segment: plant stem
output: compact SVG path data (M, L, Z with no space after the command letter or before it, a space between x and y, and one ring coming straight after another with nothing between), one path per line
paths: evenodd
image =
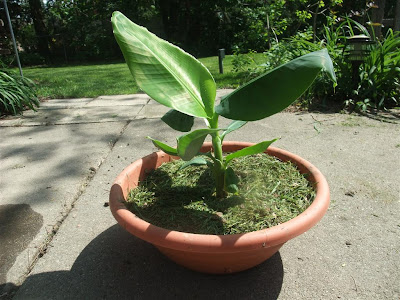
M224 161L222 149L222 144L219 132L215 132L217 133L212 134L212 142L213 146L214 156L216 160L214 164L213 172L216 186L216 194L217 198L224 198L227 194L224 189L225 173L225 168L223 162ZM209 123L211 128L218 128L218 115L215 114L213 118Z
M227 194L225 190L224 191L225 181L225 169L223 165L222 147L221 140L218 133L214 134L213 133L212 140L214 152L214 153L216 160L214 164L214 168L213 172L215 180L216 188L216 194L217 198L224 198Z

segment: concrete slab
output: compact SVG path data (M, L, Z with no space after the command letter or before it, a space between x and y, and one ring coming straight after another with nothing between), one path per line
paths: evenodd
M123 95L101 96L95 99L86 98L76 99L60 99L48 100L42 103L40 108L37 112L31 111L26 111L23 116L10 117L0 120L0 127L38 126L87 123L110 122L115 122L132 120L136 118L145 119L150 118L160 118L170 109L151 99L145 94L136 94L134 95ZM221 97L233 91L232 89L217 90L217 98L217 103Z
M143 105L131 105L129 106L117 106L107 107L107 109L103 109L105 108L100 106L92 107L87 107L74 110L72 113L68 113L54 121L54 124L67 124L80 123L78 124L87 123L97 123L118 122L131 120L135 119L138 113L143 109Z
M169 110L142 95L104 96L95 99L53 100L36 113L26 112L24 116L0 120L0 298L9 298L12 290L22 282L24 272L34 268L16 295L16 299L123 298L157 299L162 295L167 299L186 298L189 293L193 298L332 299L344 298L355 299L399 299L400 263L399 216L400 206L400 161L400 130L396 113L384 122L362 117L336 114L282 113L265 120L248 124L239 131L231 133L226 139L256 142L281 137L275 144L312 161L326 176L331 186L332 204L323 221L310 231L285 245L277 255L253 270L230 276L213 276L194 273L172 263L162 256L151 246L131 236L119 228L104 203L108 201L108 192L112 182L119 172L132 161L156 150L145 137L149 135L174 146L176 134L157 118ZM225 126L231 121L222 119L220 125ZM218 91L218 97L231 91ZM194 126L204 126L200 119Z
M214 299L339 299L395 299L399 297L400 265L399 215L400 207L399 189L400 169L399 161L400 129L398 124L383 123L361 117L333 114L304 114L282 113L265 120L248 124L240 130L229 135L226 139L256 142L281 137L274 145L289 150L313 162L326 176L331 187L332 204L326 216L316 227L299 237L287 243L273 258L254 269L234 275L216 276L194 273L172 263L162 256L151 246L129 235L116 225L108 209L103 205L108 199L108 191L116 175L130 162L156 149L144 137L148 135L173 145L176 136L160 120L135 120L130 123L85 190L55 236L47 252L36 264L34 269L16 295L15 299L63 299L67 298L90 299L104 298L173 299L181 298ZM230 121L222 120L221 125L225 125Z
M93 100L92 98L78 98L74 99L51 99L43 101L40 104L40 109L57 109L76 108L83 107Z
M218 99L232 92L233 91L235 90L233 89L220 89L216 91L218 92L217 93L216 98Z
M38 220L25 228L24 241L16 253L21 252L18 256L8 257L7 263L0 267L0 286L5 283L5 274L7 274L7 282L17 284L27 270L44 243L52 234L53 228L65 217L91 177L108 154L126 123L120 122L99 124L79 124L59 126L40 126L32 127L0 128L0 210L8 207L13 209L15 213L8 216L9 220L2 219L2 227L7 228L16 222L18 224L34 217ZM0 248L3 255L3 247L8 244L17 246L22 231L11 230L6 237L2 236ZM30 229L35 230L39 227L38 232L34 234L29 234ZM22 217L27 220L20 220ZM3 269L6 264L7 269Z
M105 109L101 106L81 107L76 107L72 109L41 109L37 112L29 111L24 113L23 117L15 117L3 120L0 121L0 127L38 126L73 124L117 122L131 120L135 119L138 114L142 109L144 105L138 104L139 105L119 106L112 106Z
M11 204L1 205L0 203L0 239L1 243L0 262L0 285L6 283L6 276L8 271L13 265L16 259L20 254L21 252L25 250L28 243L35 238L43 224L43 216L36 212L27 204Z
M156 101L152 100L145 106L143 108L139 113L136 118L156 119L160 118L166 113L170 110L170 108L163 106L159 104Z
M150 99L150 97L146 94L132 94L130 95L119 95L101 96L94 99L94 100L87 104L88 107L97 106L105 107L117 106L121 106L142 105L147 104L147 103Z

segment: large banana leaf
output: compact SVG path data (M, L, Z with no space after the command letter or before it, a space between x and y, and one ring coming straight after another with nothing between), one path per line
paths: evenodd
M197 60L192 56L179 48L159 38L155 35L151 33L145 28L133 23L120 12L114 12L112 18L113 32L130 70L138 85L145 92L152 98L158 102L166 106L189 115L198 117L211 118L214 113L214 104L216 93L216 87L214 79L208 70Z
M246 121L253 121L262 119L281 111L287 107L303 94L304 92L312 83L321 70L326 71L332 80L336 82L333 65L326 49L313 52L297 58L258 77L223 98L221 102L216 108L216 113L230 119Z

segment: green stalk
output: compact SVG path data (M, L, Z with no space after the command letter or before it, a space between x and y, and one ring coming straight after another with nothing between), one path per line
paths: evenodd
M227 194L224 188L225 174L225 170L223 162L224 161L222 148L222 144L221 139L218 132L212 134L212 143L214 152L214 156L216 160L214 163L213 171L216 187L216 194L217 198L224 198ZM213 118L209 120L210 128L218 128L218 115L214 114Z
M227 194L225 190L224 189L225 173L225 169L223 165L222 147L221 140L218 133L215 134L213 134L212 139L214 154L216 160L214 164L214 169L213 171L215 179L216 187L216 194L217 198L224 198Z

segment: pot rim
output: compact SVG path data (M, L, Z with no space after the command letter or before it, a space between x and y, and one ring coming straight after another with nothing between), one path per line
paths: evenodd
M268 147L266 153L282 160L294 162L302 173L309 173L308 180L315 185L316 195L311 205L303 212L291 220L269 228L246 233L227 235L214 235L190 233L170 230L153 225L141 219L127 209L124 203L128 191L124 192L123 187L131 179L130 174L136 169L142 167L144 160L161 160L168 161L174 158L161 151L153 153L134 162L123 170L114 182L110 192L109 202L111 211L118 222L122 227L134 235L157 246L195 252L231 252L246 251L279 245L303 233L312 227L323 217L329 206L330 199L329 186L324 176L316 167L306 160L295 154L275 147ZM255 143L237 142L223 142L223 150L228 152L253 145ZM212 147L211 143L204 143L201 151L207 151Z

